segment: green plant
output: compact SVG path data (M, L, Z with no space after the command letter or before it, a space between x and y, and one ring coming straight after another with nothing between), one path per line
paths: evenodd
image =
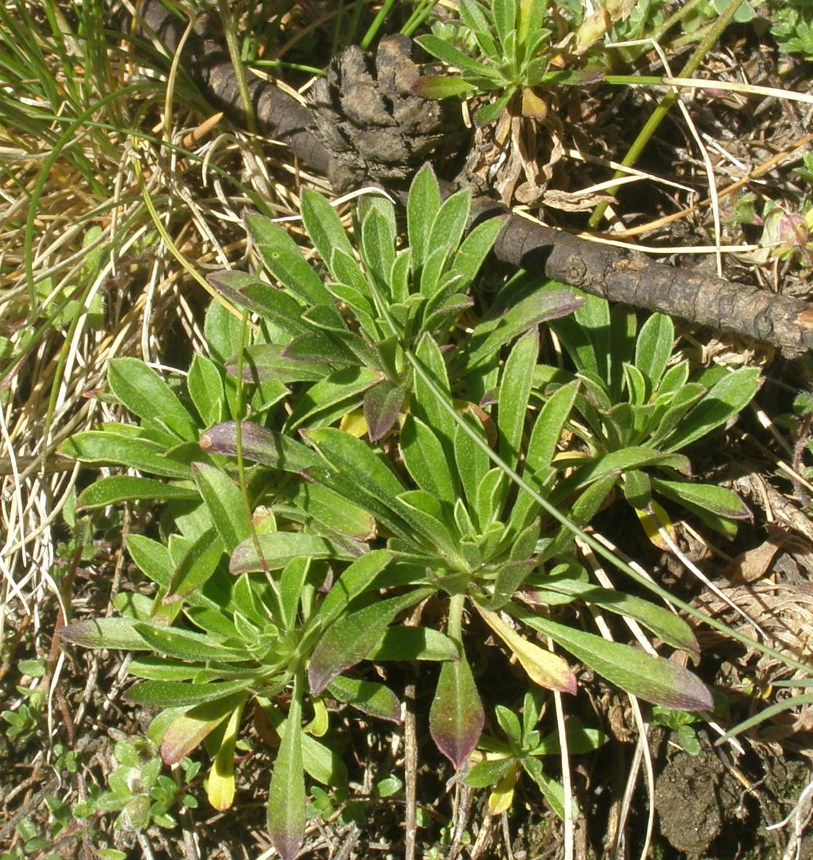
M551 66L556 53L553 43L555 25L548 18L548 0L495 0L487 4L476 0L460 0L460 22L474 37L483 59L473 58L443 38L432 34L420 36L417 40L425 50L442 61L460 70L460 76L424 76L420 82L420 92L430 99L500 93L495 101L479 108L474 117L478 123L495 121L516 97L521 95L521 112L526 116L543 117L547 111L545 103L533 89L555 84L582 83L596 79L596 75L588 72L564 71ZM587 29L580 27L576 34L577 50L586 48L588 42L601 37L603 30L599 24L598 32L587 35Z
M688 712L669 709L656 706L652 708L651 719L652 724L660 725L673 731L675 741L683 750L691 755L698 755L701 749L700 741L694 726L699 720L698 715Z
M184 758L180 762L181 785L163 772L163 763L157 752L157 747L151 741L141 738L129 738L115 743L114 754L117 764L107 777L108 789L92 792L88 799L73 806L73 814L81 818L87 818L94 814L116 812L116 827L127 830L142 830L154 824L163 828L176 827L176 821L171 812L176 805L190 809L198 807L196 798L182 787L195 780L200 764Z
M807 0L783 0L783 2L770 2L770 10L771 32L780 50L790 54L800 54L804 59L809 60L813 59L813 5Z
M635 313L622 307L611 308L603 299L589 296L571 318L553 321L551 326L575 368L574 372L548 365L538 365L535 370L536 392L544 398L578 380L579 391L574 400L574 411L581 417L567 425L586 447L587 462L580 466L579 459L585 452L574 452L573 473L554 490L554 501L564 501L572 491L584 485L601 463L607 474L594 502L599 507L618 485L629 503L642 514L663 520L663 511L654 501L655 495L686 508L713 528L729 536L736 530L734 521L750 515L736 493L719 486L691 481L690 461L679 452L731 421L751 400L761 384L759 370L745 367L730 372L720 366L692 374L688 360L673 360L675 333L670 317L653 313L639 328Z
M303 197L303 220L327 274L315 270L281 228L249 215L248 230L272 283L255 274L216 273L211 284L258 320L252 332L213 303L204 327L213 357L195 356L184 385L169 385L147 366L131 359L114 362L108 379L112 396L141 419L139 426L117 425L75 435L63 450L86 462L128 465L153 477L113 475L85 488L78 506L95 509L120 501L158 500L166 504L156 539L132 534L127 547L139 570L156 586L155 597L123 592L116 601L121 617L80 620L62 630L65 640L89 647L117 647L140 653L128 668L140 681L129 691L132 700L163 709L150 729L165 762L177 762L204 741L213 757L206 791L217 808L230 806L234 791L234 753L248 703L280 739L269 791L268 821L273 843L283 858L295 855L305 826L306 774L322 786L315 810L345 788L346 776L328 732L332 702L345 702L383 719L398 719L397 693L363 675L362 660L421 659L441 663L428 722L436 745L459 768L480 743L485 711L467 656L467 638L487 628L540 689L576 692L576 673L563 657L535 642L538 633L632 694L675 709L706 710L712 699L700 680L677 664L578 628L569 613L571 603L636 621L670 647L698 651L687 623L646 599L593 586L573 544L573 529L590 520L616 483L644 482L631 474L656 468L687 470L689 460L674 451L731 418L755 389L755 375L739 374L733 396L722 382L691 388L673 403L689 369L667 370L674 335L662 319L644 325L629 362L617 348L591 373L568 374L539 365L541 322L554 320L564 341L567 315L585 307L578 324L610 331L609 310L554 286L512 279L483 314L472 308L471 286L501 224L486 221L463 239L471 202L464 192L442 201L437 181L427 168L415 177L406 207L408 247L399 248L395 207L379 197L363 201L356 211L357 249L326 202L312 193ZM603 389L621 392L628 377L629 407L586 433L576 418ZM514 752L534 775L548 740L536 742L532 720ZM402 613L430 598L442 620L430 628L400 625ZM573 354L588 365L600 352L589 339ZM585 448L575 458L563 449L578 429ZM625 317L623 343L628 347L635 329ZM686 431L665 427L667 413Z
M0 717L7 723L6 736L20 745L24 745L32 740L40 728L44 705L44 692L37 687L33 688L23 685L17 685L16 689L21 698L16 707L4 710L0 713ZM18 671L32 678L40 678L44 676L47 668L42 660L21 660L17 665Z
M368 197L360 201L357 213L358 256L339 218L324 198L311 191L303 192L302 215L307 233L329 273L327 284L307 262L289 235L272 221L257 215L246 216L247 229L268 274L282 290L254 275L231 271L211 275L210 282L229 299L265 318L268 338L245 353L245 379L273 383L283 390L286 384L299 383L283 432L291 433L302 427L326 426L362 405L367 434L375 442L391 430L412 387L413 372L404 354L424 335L431 334L443 348L454 333L454 323L471 303L468 291L501 226L499 219L488 220L464 237L470 210L470 196L462 190L442 202L432 173L424 169L414 181L407 212L408 247L398 250L395 209L385 198ZM557 308L561 294L551 299L549 314L568 312Z
M46 811L44 828L41 818L37 821L27 817L18 822L15 828L16 841L12 849L7 852L0 853L0 860L25 860L36 857L40 860L57 860L61 855L51 850L56 839L69 828L72 821L72 815L70 807L53 794L46 794L42 801Z
M545 773L540 757L561 754L562 744L556 731L543 737L536 727L540 719L542 701L538 691L531 691L525 694L519 715L507 707L498 704L495 709L496 719L506 738L503 742L483 734L477 749L483 752L483 760L473 764L464 781L471 787L495 786L489 798L488 804L491 815L506 811L512 805L515 786L520 771L524 771L533 780L554 810L563 818L565 810L565 796L561 785ZM574 718L567 723L566 744L569 755L593 751L606 742L606 736L594 729L586 729Z

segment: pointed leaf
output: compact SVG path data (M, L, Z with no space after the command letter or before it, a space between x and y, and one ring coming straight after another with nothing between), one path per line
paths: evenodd
M239 487L221 469L202 463L193 463L193 473L196 484L207 507L215 528L227 552L231 552L239 543L249 537L251 530L246 501Z
M400 596L381 601L349 614L328 628L313 651L308 670L310 688L312 695L319 695L334 678L365 658L382 637L387 627L400 612L416 603L433 590L428 588L421 588Z
M127 438L112 432L100 431L86 431L75 434L60 446L60 452L83 462L95 464L118 464L144 472L171 478L191 478L191 471L188 465L177 461L167 455L166 446L143 439Z
M122 618L113 617L88 619L72 623L59 628L58 635L66 641L87 648L103 648L129 650L151 650L151 646L141 637L135 627L136 620L132 618Z
M183 487L148 478L116 475L102 478L82 490L77 500L77 507L84 510L94 510L125 501L151 500L158 502L173 500L191 500L200 498L198 492L190 487Z
M341 675L332 680L326 689L329 694L340 701L349 704L367 714L396 723L400 722L401 716L401 709L399 700L393 691L384 685L376 682L351 678Z
M577 690L577 683L575 675L562 657L542 648L526 639L509 627L497 614L475 603L475 607L483 619L500 638L518 660L532 681L544 688L574 694Z
M339 559L350 558L346 550L316 535L293 532L280 532L276 531L258 535L256 545L254 540L249 539L239 544L232 554L230 562L230 571L235 574L281 569L294 559L300 557Z
M332 298L325 288L321 279L303 257L300 249L288 233L269 219L256 214L250 214L245 217L248 232L261 257L267 271L292 293L296 295L309 304L332 304Z
M476 747L484 724L485 715L471 670L466 657L463 653L459 661L442 663L435 695L430 711L430 733L438 749L459 769L467 760Z
M194 431L195 423L190 413L169 386L154 370L138 359L130 357L112 359L108 373L108 384L119 401L132 412L150 424L167 428L179 438L189 438Z
M302 752L301 695L296 692L292 698L271 780L268 805L268 822L269 834L273 845L282 860L294 860L304 838L306 819L306 800Z
M512 605L512 613L524 623L548 636L608 680L630 693L653 703L679 710L693 711L712 710L714 706L710 692L695 675L682 667L659 657L654 657L628 645L605 640L601 637L545 619Z

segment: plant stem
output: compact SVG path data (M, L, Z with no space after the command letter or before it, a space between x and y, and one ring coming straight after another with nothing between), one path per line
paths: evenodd
M621 163L625 167L633 166L639 158L643 150L671 108L678 96L677 90L671 90L663 98L651 115L631 146ZM678 77L691 77L734 15L743 0L729 0L728 5L706 35L682 69ZM602 201L595 209L588 222L588 228L595 229L601 221L608 204ZM611 195L616 194L619 186L614 186L606 192ZM617 179L624 175L624 170L617 170L613 178ZM708 86L714 86L712 82Z
M218 9L224 25L224 32L230 57L234 71L248 130L253 134L257 134L257 123L252 100L249 91L245 73L245 69L241 60L240 51L230 10L226 0L218 0Z
M462 619L466 596L464 593L450 595L450 599L447 623L447 635L456 642L462 642Z

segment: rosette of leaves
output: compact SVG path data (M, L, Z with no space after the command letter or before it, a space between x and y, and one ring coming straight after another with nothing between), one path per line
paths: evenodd
M500 95L492 102L482 106L473 114L478 124L496 121L515 98L519 99L521 114L543 119L547 112L546 104L534 89L559 84L583 84L598 80L601 76L586 70L563 70L552 67L552 61L557 52L552 44L554 28L547 20L549 0L494 0L485 4L474 0L461 0L459 8L461 22L475 40L482 58L473 57L451 44L449 40L430 34L418 37L416 41L433 56L459 70L459 75L426 75L416 85L416 91L429 98L466 97L496 93ZM575 34L577 41L576 51L581 52L603 35L610 23L602 17L594 22L590 18Z
M712 705L708 691L693 674L666 660L551 619L547 605L575 600L634 619L674 647L697 651L697 644L688 626L669 611L644 600L590 586L579 567L565 563L548 574L540 568L539 541L559 528L534 497L517 491L506 470L515 470L542 493L554 490L558 474L552 460L578 391L576 383L561 389L537 413L529 409L539 349L539 332L533 327L518 337L503 362L491 351L496 383L492 396L496 404L496 420L482 409L453 402L443 351L427 333L416 346L415 359L422 371L416 375L409 411L388 453L337 427L321 427L301 431L306 445L287 440L286 446L296 445L296 463L315 456L312 465L298 471L306 480L329 487L349 503L373 515L379 533L387 536L387 549L413 573L408 588L430 588L448 603L445 631L459 648L459 659L442 663L430 716L431 735L443 753L459 768L475 749L484 721L483 705L465 652L463 621L465 607L475 612L539 687L573 693L577 676L564 658L536 644L534 631L544 634L620 687L649 701L687 710L704 710ZM291 470L294 460L277 435L257 426L242 424L242 456L278 470ZM326 634L307 667L311 691L317 694L343 669ZM237 427L228 422L210 429L200 442L208 452L235 455ZM262 555L246 544L243 562L259 570ZM495 449L506 466L492 466L488 450ZM522 591L531 582L536 598L530 605ZM607 473L597 468L592 479L602 481ZM666 463L675 455L660 454Z
M562 743L556 731L543 737L537 727L541 716L542 698L538 690L529 690L523 697L522 707L517 711L502 705L495 706L496 721L504 736L504 740L487 733L482 736L474 757L479 758L466 775L465 784L475 788L493 787L488 800L489 812L495 816L511 808L518 776L523 772L532 779L552 808L560 817L564 817L566 802L562 785L546 773L541 758L562 753ZM577 718L570 718L566 726L566 748L570 756L594 751L606 742L608 737L598 730L585 728Z
M304 226L326 270L326 277L304 259L302 252L285 230L259 214L246 216L247 230L272 284L256 275L232 271L215 273L208 278L214 287L236 304L258 314L265 327L268 342L249 347L245 357L246 380L279 382L293 389L285 432L330 425L362 404L367 433L372 440L380 439L392 428L412 385L412 373L403 350L413 348L420 334L429 332L442 344L447 343L457 319L472 303L468 292L502 225L500 218L486 221L466 234L471 200L468 191L459 191L443 201L434 175L428 166L419 172L411 185L407 207L408 246L399 249L395 208L388 199L376 195L363 198L356 209L356 248L334 210L318 193L304 190L301 209Z
M652 314L639 326L635 313L624 307L612 307L603 299L590 295L570 318L551 321L551 327L574 365L572 371L541 364L535 368L534 391L542 400L575 384L574 419L567 427L583 443L583 450L559 460L558 465L572 472L553 489L553 504L563 504L590 483L592 497L585 510L589 518L618 486L627 500L643 516L668 524L668 519L656 496L683 507L725 536L736 534L736 520L749 517L748 509L734 492L719 485L692 481L690 460L680 452L733 420L755 395L761 383L759 369L744 367L731 371L719 366L692 372L688 360L674 361L675 335L673 322L667 315Z

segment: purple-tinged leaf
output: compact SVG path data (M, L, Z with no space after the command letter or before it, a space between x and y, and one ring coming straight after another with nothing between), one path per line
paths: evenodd
M368 430L368 435L371 442L376 442L385 436L396 422L406 394L405 386L395 385L386 379L367 390L363 402L363 411Z
M514 605L511 611L527 625L550 637L577 658L608 680L627 692L652 703L677 710L690 711L712 710L714 706L710 692L697 676L680 666L662 658L653 656L628 645L606 640L599 636L536 616Z
M442 663L435 696L430 711L430 733L439 750L458 768L462 766L474 750L480 737L484 723L484 712L470 667L464 654L459 661Z
M304 837L306 820L306 800L302 752L301 697L295 693L292 698L271 780L267 815L270 839L282 860L292 860L296 857Z
M298 472L322 464L320 458L305 446L290 437L268 430L250 422L241 422L242 455L245 459L287 472ZM237 422L230 421L218 424L203 433L200 438L200 446L203 451L237 457Z
M175 764L192 751L237 708L241 708L246 699L246 693L239 692L221 699L199 705L179 716L169 725L164 733L161 744L161 757L165 764Z
M308 669L308 678L312 695L320 695L333 679L365 658L381 639L386 629L399 612L413 605L432 591L428 588L421 588L397 597L375 603L347 615L328 628L314 649Z
M131 650L153 650L137 632L134 626L138 621L133 618L113 618L89 619L72 623L62 627L58 631L58 635L66 642L88 648L101 648Z

